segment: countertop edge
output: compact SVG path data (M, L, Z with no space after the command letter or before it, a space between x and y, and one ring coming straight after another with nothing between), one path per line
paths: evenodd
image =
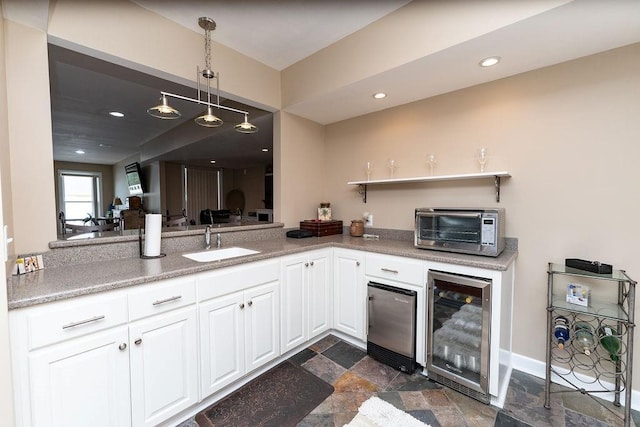
M451 264L505 272L518 256L517 250L507 249L497 258L434 251L415 248L411 242L388 240L370 241L343 235L305 239L293 239L287 238L243 244L242 246L251 249L258 249L260 253L226 260L200 263L186 259L179 254L169 255L158 262L158 271L149 268L148 260L134 259L119 260L117 264L125 271L119 273L121 277L111 278L107 274L99 275L96 283L83 286L79 282L101 268L103 272L113 268L114 263L105 261L68 267L59 267L42 270L18 276L10 276L7 281L8 289L8 309L13 310L66 299L134 286L248 263L267 260L308 251L329 248L338 248ZM45 289L38 293L31 289L22 298L14 294L22 287L39 286ZM51 289L56 278L62 282L66 281L69 289L55 290Z

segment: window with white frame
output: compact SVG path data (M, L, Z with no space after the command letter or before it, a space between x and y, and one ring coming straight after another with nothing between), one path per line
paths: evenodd
M59 186L60 208L68 222L73 223L82 224L84 219L90 216L94 218L102 212L101 203L101 182L102 178L101 173L97 172L76 171L60 170L58 173L60 186Z

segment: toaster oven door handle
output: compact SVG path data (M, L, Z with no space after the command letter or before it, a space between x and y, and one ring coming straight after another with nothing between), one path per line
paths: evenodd
M437 212L421 213L420 216L430 217L447 216L447 215L460 217L473 218L481 218L483 214L479 212L467 213L463 212L445 211L439 211Z

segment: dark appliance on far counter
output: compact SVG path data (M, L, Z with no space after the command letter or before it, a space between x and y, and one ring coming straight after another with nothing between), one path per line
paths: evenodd
M505 246L504 232L505 228L505 210L501 208L416 208L415 213L415 246L418 248L478 255L496 257L502 252Z

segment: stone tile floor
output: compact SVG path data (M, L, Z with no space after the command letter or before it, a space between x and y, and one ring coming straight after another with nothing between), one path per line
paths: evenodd
M360 404L374 394L433 427L464 426L551 426L555 427L592 426L623 426L622 420L587 396L576 393L552 393L551 409L544 408L544 380L518 371L513 371L503 410L483 403L431 381L418 373L410 375L402 373L372 359L363 351L331 335L293 356L291 360L334 386L335 392L299 423L297 427L341 427L354 417ZM631 425L640 425L640 413L633 411ZM620 414L620 409L605 401L605 406ZM557 385L553 390L562 390Z

